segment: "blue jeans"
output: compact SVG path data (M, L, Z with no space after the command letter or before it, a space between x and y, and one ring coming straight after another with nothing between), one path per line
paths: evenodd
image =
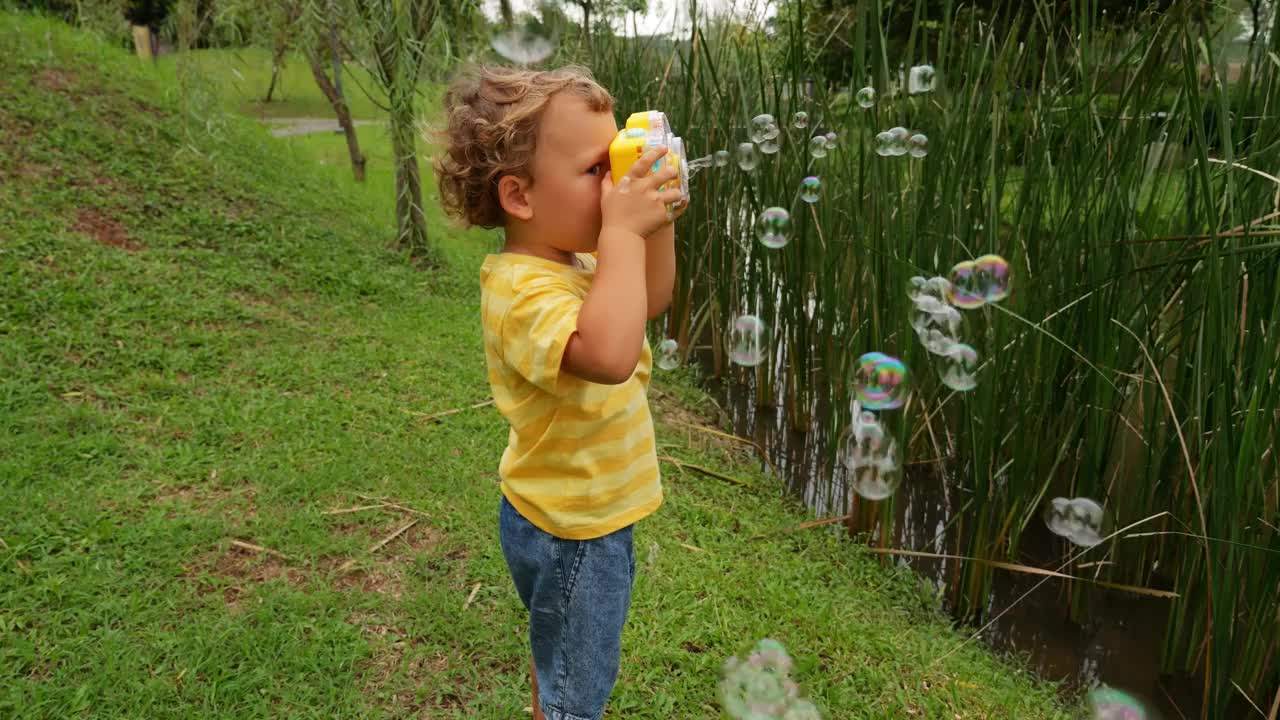
M551 535L529 522L502 496L499 518L501 548L520 598L530 614L529 634L539 693L538 701L547 720L599 720L618 676L621 634L629 608L635 573L633 545L634 524L602 537L586 540L568 540Z

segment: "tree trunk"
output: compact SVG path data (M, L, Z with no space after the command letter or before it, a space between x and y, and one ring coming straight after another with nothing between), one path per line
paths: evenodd
M432 266L437 264L430 247L422 198L420 174L416 148L416 125L414 115L413 89L409 89L409 97L393 99L390 117L396 182L397 243L400 249L407 250L412 257L424 259Z
M272 74L268 90L264 100L265 103L270 103L277 83L287 46L286 42L278 42L273 50L272 63Z
M325 73L319 52L309 51L307 55L309 65L316 83L333 107L339 123L345 135L355 180L359 182L364 182L366 160L360 150L355 127L345 100Z

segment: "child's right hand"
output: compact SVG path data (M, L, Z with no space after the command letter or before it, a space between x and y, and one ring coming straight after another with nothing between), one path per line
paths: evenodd
M651 166L667 153L667 147L657 147L648 151L638 158L627 173L614 184L610 173L602 179L601 188L602 234L610 228L626 231L645 238L674 219L666 206L681 201L682 193L680 187L670 186L663 192L657 188L678 178L678 169L666 165L654 173Z

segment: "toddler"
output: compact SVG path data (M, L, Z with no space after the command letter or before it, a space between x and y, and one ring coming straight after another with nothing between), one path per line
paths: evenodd
M520 599L528 611L534 720L598 720L618 675L621 637L635 576L634 523L655 511L663 500L647 393L652 361L644 324L669 306L675 272L673 220L682 210L679 188L658 189L677 178L673 168L651 169L667 148L650 149L622 178L611 178L608 148L618 131L611 96L584 68L572 66L550 71L479 67L453 82L445 98L444 147L435 164L443 207L465 224L504 229L502 251L487 256L481 268L481 314L488 377L496 406L511 426L499 467L501 497L498 519L501 548Z

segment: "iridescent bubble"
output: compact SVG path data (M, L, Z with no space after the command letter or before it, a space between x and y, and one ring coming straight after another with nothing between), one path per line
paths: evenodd
M680 365L679 350L679 346L676 340L668 338L662 341L656 349L654 363L661 369L666 370L670 370L674 369Z
M887 132L891 135L891 140L889 144L889 154L895 156L900 156L904 155L908 152L907 143L910 133L904 127L898 126L889 129Z
M779 130L775 118L769 114L761 114L752 118L750 126L750 136L753 142L757 143L777 137Z
M763 140L758 144L760 152L767 154L776 154L780 148L778 139L775 137Z
M864 87L857 91L855 98L858 105L864 109L869 109L874 105L876 97L875 90L871 87Z
M749 367L753 367L761 363L766 357L766 327L763 321L754 315L744 314L735 318L730 328L727 340L730 360L736 364Z
M977 371L979 358L976 350L964 343L955 343L946 354L941 356L941 365L939 370L943 384L956 391L967 391L973 389L977 384L975 375Z
M497 34L491 38L490 45L497 53L508 60L521 65L527 65L540 62L550 56L554 52L555 46L551 39L531 29L520 28Z
M841 437L839 451L841 461L849 473L851 489L860 496L870 500L878 501L889 497L901 483L901 469L896 441L884 426L877 421L866 422L865 418L846 428Z
M1113 688L1104 686L1095 689L1088 694L1088 701L1090 708L1089 720L1152 720L1156 716L1141 700L1129 694Z
M829 153L837 147L838 135L834 131L830 131L825 134L826 147Z
M907 148L910 155L915 158L920 158L925 157L928 153L928 145L929 141L926 135L921 133L917 133L910 136L907 141Z
M855 369L855 392L860 406L872 410L896 409L904 404L907 393L907 369L899 359L878 352L864 353L858 360Z
M932 65L925 64L912 67L909 72L908 79L908 92L913 94L918 93L929 92L934 89L936 77L936 72Z
M718 168L727 166L730 160L730 153L726 150L718 150L714 153L713 160L714 166Z
M797 111L793 118L793 126L798 129L806 129L809 124L809 117L806 111Z
M893 137L888 131L884 131L877 134L874 141L874 149L877 155L884 157L891 156L893 153L892 149Z
M788 233L790 226L790 216L788 211L780 207L770 207L762 212L759 221L757 230L760 243L769 249L776 249L785 246L789 241Z
M974 262L977 270L981 275L984 281L984 301L989 302L995 302L1005 299L1008 295L1010 284L1010 270L1009 263L999 255L989 254L977 258Z
M749 142L740 144L737 149L737 163L743 171L749 172L753 170L759 165L760 159L754 144Z
M824 158L828 153L827 142L824 136L818 135L810 139L808 146L810 154L813 158Z
M982 273L974 261L962 261L952 268L949 278L951 288L947 299L955 307L968 310L980 307L985 303L986 289L986 283Z
M800 196L803 201L809 203L814 203L818 201L820 197L822 184L820 179L815 176L808 176L802 179L800 190Z

